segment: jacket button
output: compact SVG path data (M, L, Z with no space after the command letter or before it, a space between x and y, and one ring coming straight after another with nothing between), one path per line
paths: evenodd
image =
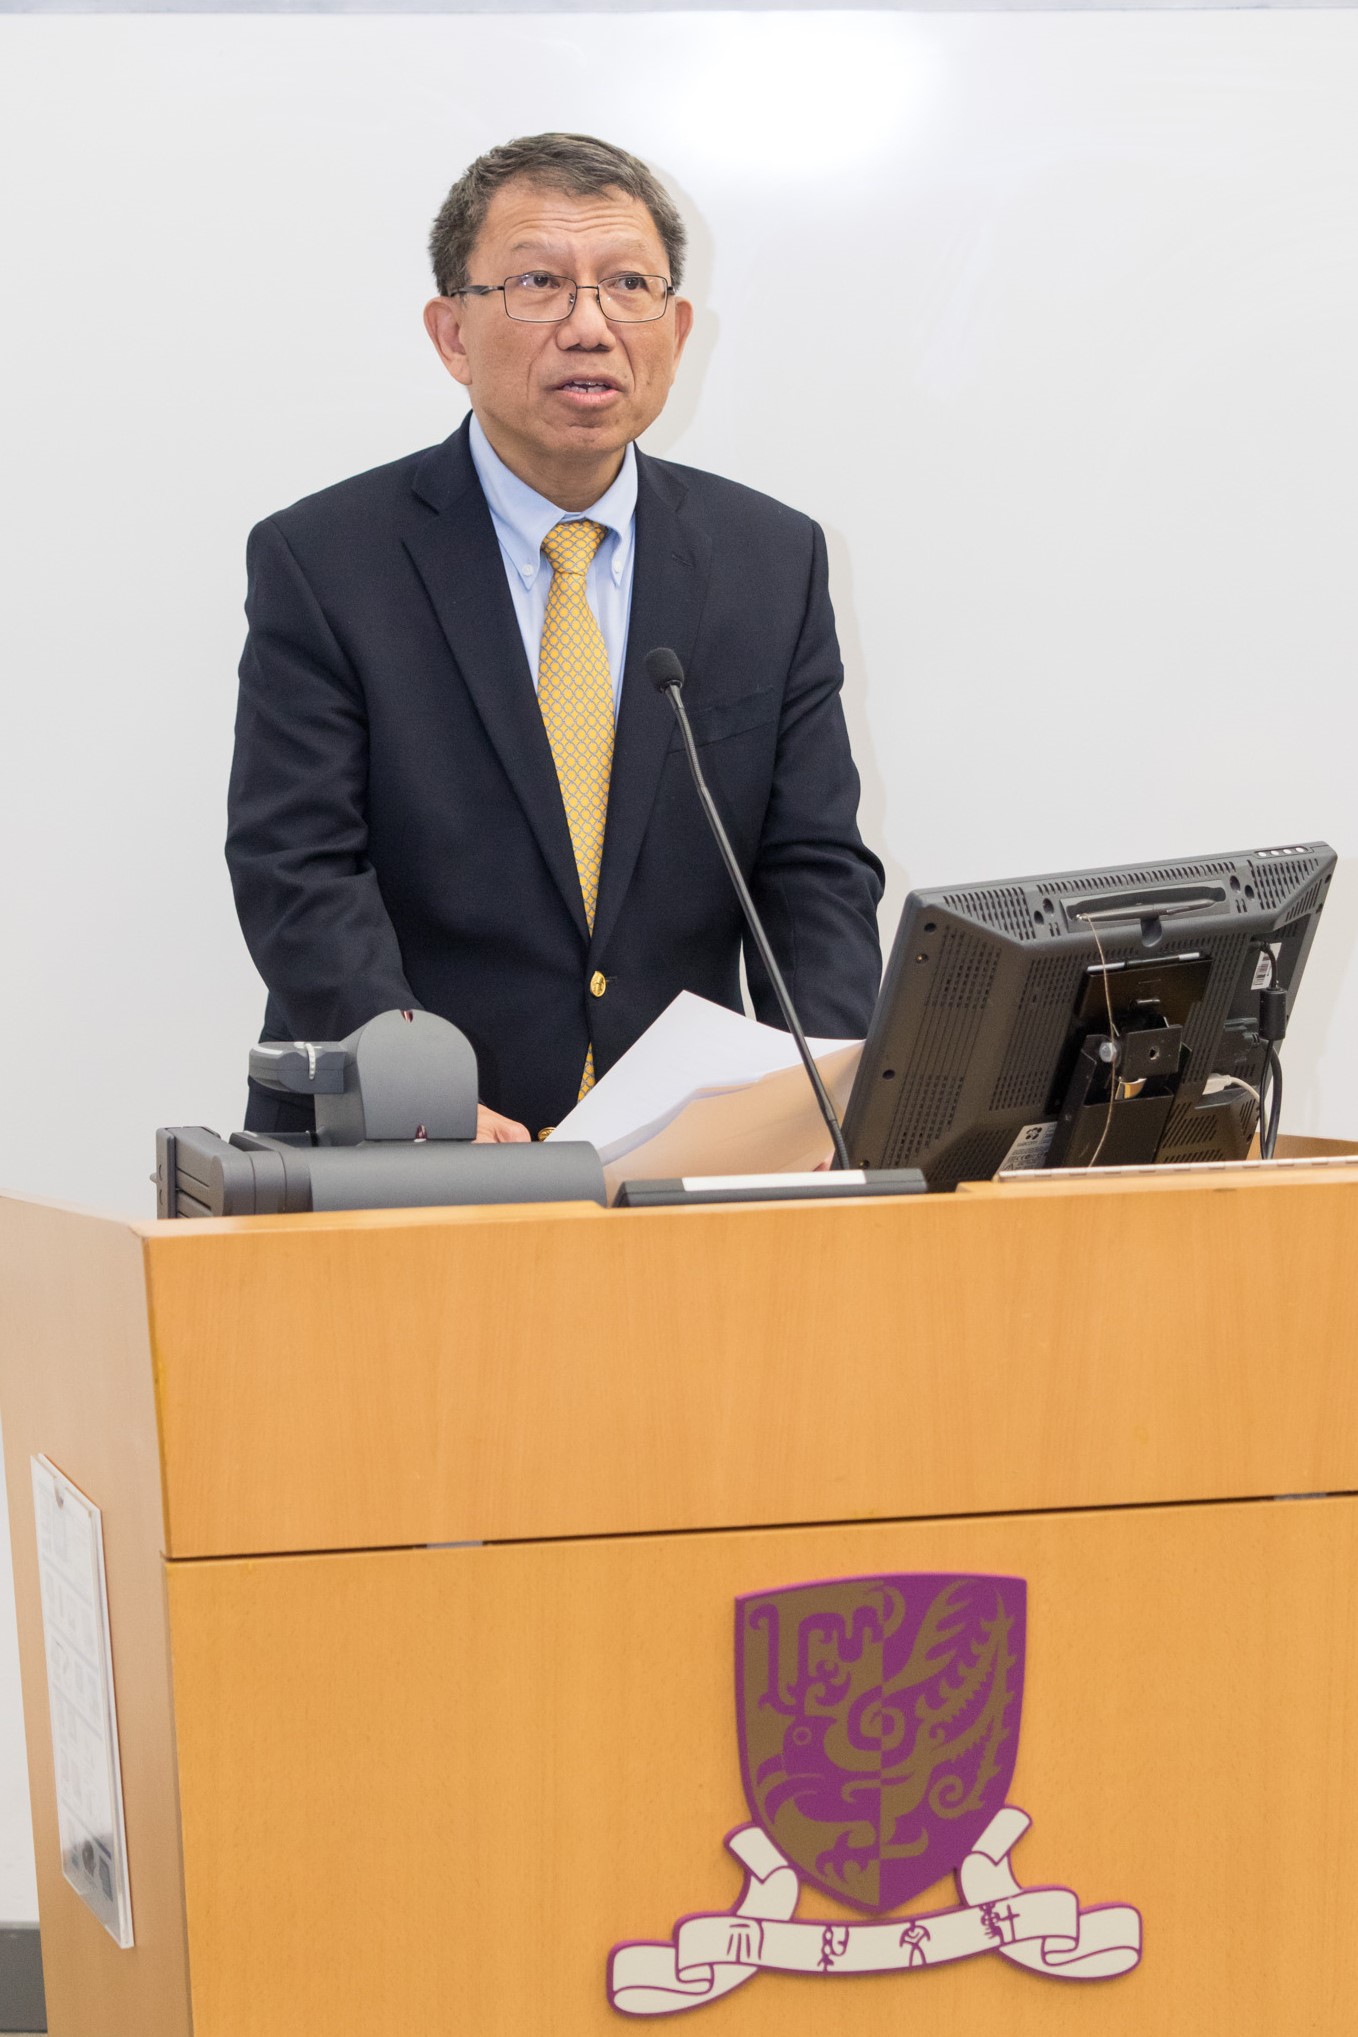
M556 1127L550 1125L541 1128L537 1135L538 1142L548 1139Z
M601 998L605 993L607 986L607 979L601 972L595 971L590 980L589 988L592 995L597 998Z

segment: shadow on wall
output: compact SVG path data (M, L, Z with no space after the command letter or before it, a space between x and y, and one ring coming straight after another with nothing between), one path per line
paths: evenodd
M1316 1125L1323 1136L1358 1138L1358 1099L1346 1077L1351 1051L1349 1040L1342 1035L1343 1013L1352 1010L1358 980L1358 859L1339 859L1307 963L1294 1017L1289 1019L1288 1038L1281 1051L1284 1074L1282 1128ZM1337 1113L1334 1099L1344 1097Z
M854 570L849 542L841 531L825 528L837 631L845 672L844 703L855 761L861 780L859 827L865 841L882 860L886 874L886 888L879 913L884 965L909 885L909 873L891 857L887 845L887 784L879 760L868 711L868 677L854 594ZM881 675L881 683L892 684L893 675Z
M701 407L702 392L719 337L720 323L710 309L714 248L712 236L698 208L687 190L663 163L650 164L674 200L688 229L689 241L681 294L695 301L695 322L676 381L664 410L645 437L644 450L659 458L669 458L672 449L692 426Z
M868 714L867 675L853 592L853 573L848 542L842 533L826 528L826 535L839 641L845 669L844 705L855 759L862 782L859 823L865 841L883 859L888 878L881 915L884 953L888 948L908 885L905 871L886 852L886 782L878 768ZM702 213L679 179L661 162L653 166L678 205L689 230L689 250L682 294L692 297L698 310L681 372L663 413L646 436L645 451L665 459L694 424L701 408L704 385L720 339L720 322L710 309L714 253L713 238Z

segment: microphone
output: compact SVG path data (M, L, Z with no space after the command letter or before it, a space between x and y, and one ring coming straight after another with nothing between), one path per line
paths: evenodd
M655 647L645 656L645 670L656 690L670 698L698 796L774 991L786 1026L796 1044L832 1141L836 1167L845 1171L852 1167L837 1114L814 1060L759 915L701 769L691 727L681 696L685 676L681 660L671 647Z

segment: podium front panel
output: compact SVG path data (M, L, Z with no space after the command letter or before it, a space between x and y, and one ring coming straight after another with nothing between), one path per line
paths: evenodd
M855 1913L804 1875L795 1916L818 1919L816 1971L763 1970L679 2020L764 2037L897 2031L907 2019L955 2033L1347 2037L1358 2024L1358 1943L1345 1906L1358 1869L1352 1693L1358 1673L1358 1167L1002 1188L896 1203L671 1211L469 1210L140 1225L0 1197L0 1376L52 2037L570 2037L624 2027L604 1988L609 1951L701 1914L726 1930L743 1873L724 1836L748 1823L734 1685L735 1600L838 1579L972 1572L1027 1582L1026 1680L1010 1798L1033 1822L1013 1851L1015 1902L990 1905L995 1944L932 1970L922 1915L958 1905L946 1881L888 1909L900 1971L848 1976ZM28 1460L43 1451L103 1512L136 1945L121 1951L61 1878ZM1119 1979L1074 1981L1023 1970L1013 1937L1040 1885L1068 1904L1134 1906L1144 1915L1145 1956ZM801 1803L808 1772L783 1749L775 1786Z
M743 1879L722 1838L751 1817L741 1778L733 1668L735 1597L820 1579L902 1572L986 1572L1027 1580L1026 1682L1010 1800L1033 1820L1012 1859L1020 1883L1075 1891L1082 1905L1133 1904L1144 1916L1144 1958L1120 1979L1079 1981L1042 1977L991 1955L867 1977L761 1971L730 1996L661 2020L715 2037L895 2037L905 2027L953 2037L993 2028L1011 2037L1276 2037L1281 2030L1345 2037L1358 2025L1358 1940L1346 1912L1357 1875L1358 1501L1314 1500L171 1565L169 1583L195 2037L435 2037L616 2037L629 2021L604 1996L607 1954L623 1940L667 1940L680 1917L732 1909ZM858 1913L803 1885L796 1914L842 1926ZM949 1880L910 1905L927 1914L959 1901Z

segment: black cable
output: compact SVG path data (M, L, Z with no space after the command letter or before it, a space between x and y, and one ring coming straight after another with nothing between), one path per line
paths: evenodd
M1111 1129L1118 1096L1118 1072L1121 1053L1118 1030L1113 1013L1108 967L1094 913L1081 914L1093 935L1103 978L1110 1045L1113 1057L1109 1064L1109 1095L1107 1108L1100 1136L1087 1167L1092 1170L1098 1163Z
M1267 1161L1274 1158L1280 1123L1283 1087L1281 1063L1275 1046L1271 1041L1267 1047L1266 1072L1268 1079L1268 1117L1265 1125L1263 1105L1264 1090L1261 1085L1260 1156Z
M1260 1158L1266 1160L1273 1159L1280 1125L1283 1086L1281 1064L1276 1045L1284 1037L1286 1028L1286 993L1278 987L1277 958L1271 943L1265 943L1263 950L1269 961L1269 982L1260 992L1259 1038L1265 1047L1265 1061L1260 1083L1259 1112Z

